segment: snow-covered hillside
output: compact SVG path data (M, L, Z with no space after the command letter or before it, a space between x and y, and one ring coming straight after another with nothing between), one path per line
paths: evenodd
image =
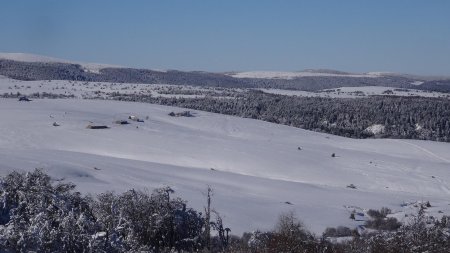
M212 91L220 95L224 89L220 87L203 87L184 85L152 84L119 83L101 82L90 82L78 81L56 80L24 81L11 79L0 75L0 94L11 93L15 94L18 92L24 95L30 95L34 93L43 93L43 92L80 98L107 97L112 93L129 94L136 94L169 97L184 97L188 98L197 97L204 97L208 91ZM314 97L347 98L357 98L373 96L412 96L442 98L450 98L450 93L435 92L412 89L401 89L392 87L374 86L363 86L361 87L344 87L333 89L326 89L313 92L309 91L276 89L257 89L267 93L291 96ZM229 88L228 91L234 93L242 93L250 89ZM178 89L180 94L169 94L163 92L172 89ZM191 93L199 93L195 95Z
M152 84L121 83L101 82L70 81L66 80L48 80L28 81L16 80L0 75L0 96L7 94L15 94L20 93L21 95L30 96L37 93L44 93L68 97L83 98L109 98L113 94L125 94L148 95L165 97L188 98L205 97L206 94L213 95L217 97L227 97L227 92L232 94L247 91L246 89L211 87L202 87L186 85ZM170 91L176 91L171 93Z
M62 63L67 62L66 60L45 56L33 54L21 53L0 53L0 59L4 59L17 61L30 62L60 62Z
M266 93L284 95L290 96L313 97L345 98L358 98L372 96L397 96L410 97L415 96L419 97L442 98L450 98L450 94L441 92L412 89L405 89L392 87L376 86L362 86L358 87L342 87L334 89L326 89L313 92L307 91L294 90L274 89L259 89Z
M35 100L31 102L19 102L15 99L0 99L0 161L1 175L15 169L31 170L35 168L42 168L55 178L75 182L80 191L87 193L111 190L122 191L132 188L145 189L168 185L174 188L179 195L188 200L193 207L202 208L205 202L205 192L208 184L214 189L213 207L223 215L224 221L235 234L256 229L272 229L279 213L294 210L311 230L320 233L327 227L341 225L355 227L363 222L348 219L352 210L387 207L391 208L400 220L411 208L402 204L429 200L433 207L427 211L438 216L438 212L450 213L450 144L426 141L375 139L358 140L328 135L270 123L203 112L194 112L195 117L171 117L167 113L183 111L179 108L137 103L72 99L56 100ZM131 114L143 118L145 122L130 121L129 125L117 125L114 121L127 119ZM110 129L86 129L89 124L107 124ZM350 184L356 185L356 189L348 188ZM61 126L52 126L55 121Z
M121 66L107 64L91 63L72 62L70 61L56 58L45 56L33 54L21 53L0 53L0 59L4 59L17 61L28 62L42 62L65 63L69 63L78 64L82 66L85 71L95 73L99 73L100 70L104 68L110 68L108 67L115 68L119 67Z
M382 76L378 73L356 74L331 73L329 72L307 71L290 72L278 71L250 71L248 72L239 72L228 74L231 76L237 78L249 78L272 79L288 79L286 80L302 77L377 77Z

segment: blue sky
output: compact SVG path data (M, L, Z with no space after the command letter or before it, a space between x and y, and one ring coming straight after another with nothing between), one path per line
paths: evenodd
M223 71L242 70L299 70L307 68L325 68L356 72L383 71L436 75L450 75L450 0L347 0L343 1L237 0L218 1L212 0L178 0L144 1L54 0L2 1L0 9L0 52L25 52L45 55L77 61L109 63L134 67L192 70Z

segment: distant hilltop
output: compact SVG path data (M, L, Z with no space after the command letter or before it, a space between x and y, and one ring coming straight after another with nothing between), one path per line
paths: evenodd
M351 73L326 69L308 69L301 71L288 72L284 71L257 71L216 73L212 72L196 71L161 70L129 68L121 66L105 64L72 62L67 60L32 54L18 53L0 53L0 75L19 80L70 80L94 82L104 82L162 84L202 86L244 88L272 88L298 90L313 91L348 86L352 87L367 86L385 86L403 88L411 88L436 91L450 92L450 80L442 77L426 77L385 72Z

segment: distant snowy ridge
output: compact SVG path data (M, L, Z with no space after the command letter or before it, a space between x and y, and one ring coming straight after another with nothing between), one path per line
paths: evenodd
M450 94L448 93L434 91L432 92L424 90L412 89L403 89L394 87L376 86L361 86L357 87L342 87L330 89L325 89L312 92L308 91L296 90L274 89L258 89L266 93L283 95L292 96L315 97L343 98L368 98L372 96L392 96L415 97L425 97L446 98L450 98Z
M315 91L344 87L377 86L385 86L399 88L411 88L430 91L446 92L450 93L449 80L403 74L383 72L352 73L326 69L309 69L291 72L281 71L220 72L169 70L171 71L157 69L124 67L106 64L84 63L31 54L17 53L0 53L0 74L18 80L83 80L95 82L142 83L148 84L157 83L176 85L185 85L234 88L263 88L292 90Z
M0 53L0 58L3 59L18 61L27 62L55 62L68 63L68 61L61 59L45 56L32 54L22 53Z
M378 72L376 73L353 74L347 73L333 73L329 71L325 71L321 72L317 71L306 70L304 71L295 72L273 71L257 71L241 72L237 72L229 74L231 76L237 78L249 78L272 79L284 79L288 80L296 78L305 77L316 77L320 76L327 77L363 77L370 78L382 76Z
M74 62L62 59L39 55L34 54L20 53L0 53L0 59L4 59L9 60L25 62L33 62L56 63L60 63L77 64L81 65L86 72L96 73L100 73L100 70L104 68L121 68L121 66L115 65L106 64L92 63L88 63Z

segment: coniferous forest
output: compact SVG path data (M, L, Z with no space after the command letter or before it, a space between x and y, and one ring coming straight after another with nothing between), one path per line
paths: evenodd
M248 92L239 93L234 99L208 96L201 98L180 98L154 97L146 95L139 95L113 94L111 98L117 100L133 101L154 103L171 106L185 107L186 108L261 120L286 125L353 138L393 138L429 140L450 142L450 100L443 98L377 96L362 98L329 98L288 96L264 93L260 91L253 90ZM382 129L378 132L370 131L370 127L374 125L381 125Z

